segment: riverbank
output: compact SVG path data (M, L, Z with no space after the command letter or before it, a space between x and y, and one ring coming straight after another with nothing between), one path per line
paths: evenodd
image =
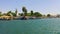
M12 16L14 17L10 16L2 16L1 15L0 20L23 20L34 19L39 19L50 18L59 18L57 17L49 17L43 16L45 17L41 17L29 16L18 16L16 17Z

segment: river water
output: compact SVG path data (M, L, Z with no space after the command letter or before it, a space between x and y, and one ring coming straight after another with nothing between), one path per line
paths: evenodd
M46 19L39 19L27 20L0 20L0 34L60 34L60 18L48 18Z

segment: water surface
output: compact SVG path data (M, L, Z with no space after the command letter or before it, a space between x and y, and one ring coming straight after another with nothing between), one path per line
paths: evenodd
M41 19L29 20L8 20L10 21L5 20L1 21L3 20L0 20L0 34L60 34L60 18L50 18L52 19L49 18L47 19Z

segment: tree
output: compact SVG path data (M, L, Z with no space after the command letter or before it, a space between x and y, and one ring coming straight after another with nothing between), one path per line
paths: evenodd
M27 13L27 16L31 16L31 13Z
M15 15L16 16L17 16L17 12L18 12L16 8Z
M10 15L11 13L11 11L8 11L6 15L8 16L12 16Z
M33 16L33 10L31 10L31 16Z
M23 13L19 14L22 16L23 16Z
M27 16L27 11L26 7L22 7L22 11L23 11L25 16Z
M2 12L0 12L0 16L2 16Z
M22 16L20 15L22 14L18 13L19 16Z
M12 13L14 12L10 13L15 17L16 17L16 13Z
M10 11L8 11L6 15L9 16L15 16L16 18L17 11L16 9L15 13Z
M43 15L38 12L36 12L33 14L37 17L41 17Z
M11 11L6 12L9 13L11 13Z
M48 14L47 13L47 17L50 17L52 15Z

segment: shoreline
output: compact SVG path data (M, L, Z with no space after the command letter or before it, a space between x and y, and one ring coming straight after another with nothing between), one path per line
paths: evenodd
M28 18L24 17L20 17L18 18L12 18L14 19L8 18L10 19L4 18L2 19L1 17L0 20L28 20L32 19L30 20L37 19L45 19L49 18L49 19L54 17L47 17L46 18L38 17L40 18L36 17L37 18L30 17ZM59 18L57 17L55 17L55 18Z

